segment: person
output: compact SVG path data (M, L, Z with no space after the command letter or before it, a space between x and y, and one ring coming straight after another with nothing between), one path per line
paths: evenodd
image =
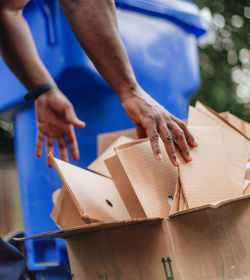
M177 167L178 163L174 143L178 146L184 159L190 162L189 144L192 148L197 145L192 135L184 123L169 112L140 87L135 77L125 49L120 37L117 22L114 0L106 0L102 1L94 0L60 0L61 6L78 41L99 72L119 97L122 105L129 118L135 123L138 138L148 137L150 141L155 158L161 161L162 157L159 144L159 137L161 138L172 163ZM23 16L23 9L28 0L10 0L6 1L0 0L0 48L3 59L28 90L35 88L45 83L53 81L53 79L39 57L27 23ZM40 157L42 153L43 142L46 141L46 153L53 152L55 138L59 146L60 156L63 160L68 161L68 155L65 137L66 136L72 158L78 160L79 154L74 127L83 128L86 124L77 118L72 104L60 90L56 87L48 90L35 100L35 107L38 129L36 147L36 156Z
M178 166L178 160L175 149L176 144L186 162L191 161L189 146L196 148L197 144L184 122L170 113L141 88L136 79L120 36L117 21L114 0L59 0L61 6L74 33L80 44L101 75L119 97L122 105L129 118L135 123L138 138L149 137L153 153L157 160L162 160L162 155L159 143L159 137L163 141L166 150L173 165ZM27 23L23 15L23 9L29 0L0 0L0 48L2 57L9 67L29 91L35 90L47 84L54 85L52 77L40 59ZM37 124L36 156L41 158L43 143L46 142L46 153L53 152L54 141L57 140L60 156L65 161L69 161L66 138L73 161L79 159L79 150L74 128L83 128L86 124L78 118L70 101L58 87L52 85L35 99L35 108Z

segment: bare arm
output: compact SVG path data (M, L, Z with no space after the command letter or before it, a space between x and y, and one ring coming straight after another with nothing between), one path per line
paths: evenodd
M118 95L127 114L136 125L138 137L149 137L154 154L157 160L162 158L159 146L159 134L164 143L169 156L174 165L178 165L177 159L175 151L174 142L178 145L185 160L190 161L191 159L189 153L188 144L194 147L197 145L184 123L172 115L165 109L148 95L138 84L135 77L126 52L120 37L117 22L115 8L113 0L60 0L61 5L73 30L81 45L100 73Z
M36 48L34 44L32 36L27 23L22 14L23 8L26 4L28 0L7 0L9 1L0 0L0 25L1 29L0 36L0 44L2 56L6 63L28 90L39 85L53 80L37 54Z
M1 54L6 63L27 89L30 89L53 80L51 76L40 59L35 46L30 30L26 21L23 16L23 9L28 0L0 0L0 44ZM70 102L59 89L50 89L47 93L40 96L35 102L38 131L36 149L36 155L40 158L42 151L43 140L46 138L46 148L47 152L53 152L54 138L57 138L61 157L65 160L69 160L64 135L66 135L70 148L73 159L78 159L79 155L73 125L79 127L83 127L84 123L79 121Z

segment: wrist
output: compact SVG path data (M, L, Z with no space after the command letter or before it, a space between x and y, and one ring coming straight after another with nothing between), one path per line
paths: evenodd
M127 86L122 88L118 93L119 99L120 97L121 102L123 102L127 99L132 97L139 96L141 91L141 89L138 83L132 83L134 84L127 85Z
M28 101L33 99L34 100L35 100L42 95L48 92L49 90L57 88L57 86L55 82L51 81L51 82L44 83L36 87L31 89L24 97L25 100Z

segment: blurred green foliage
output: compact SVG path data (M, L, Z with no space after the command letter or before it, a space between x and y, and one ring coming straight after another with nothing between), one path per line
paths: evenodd
M250 0L218 0L214 1L208 0L193 0L201 8L208 7L212 14L212 28L215 39L213 43L205 47L200 47L200 59L202 83L200 89L191 101L193 105L197 99L219 112L225 111L229 111L250 123L250 52L249 48L250 44Z

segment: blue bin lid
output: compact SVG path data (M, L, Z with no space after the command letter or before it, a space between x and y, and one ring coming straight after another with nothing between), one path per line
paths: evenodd
M142 13L156 17L163 18L171 21L180 26L184 29L196 35L197 37L202 35L206 32L206 28L202 20L201 14L199 9L194 3L190 1L180 0L116 0L116 7L120 8L133 11Z

